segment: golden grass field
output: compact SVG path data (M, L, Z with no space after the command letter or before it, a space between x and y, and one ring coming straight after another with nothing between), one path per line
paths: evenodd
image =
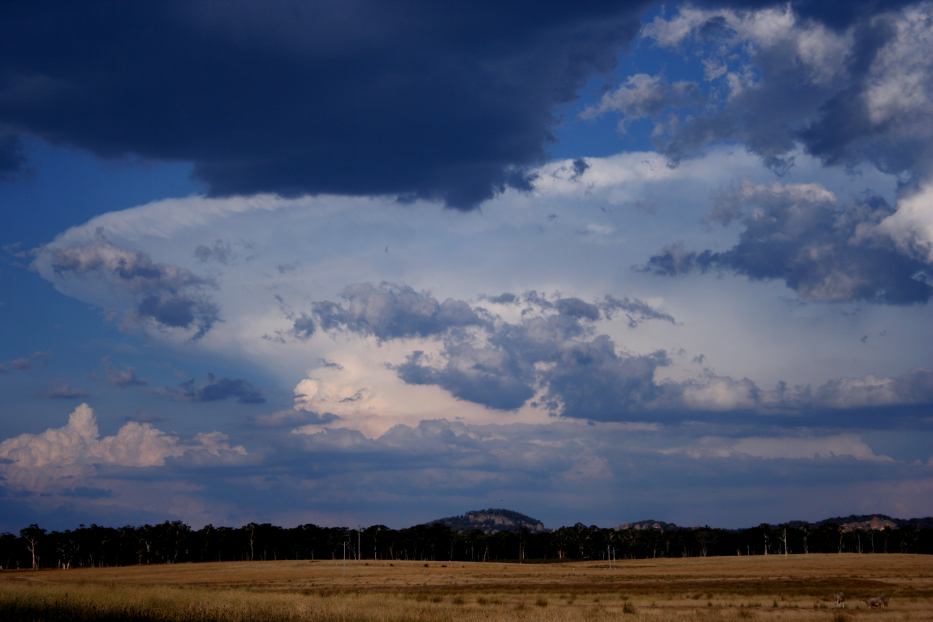
M451 621L546 620L556 621L646 620L742 620L783 621L933 620L933 556L844 554L635 560L554 564L526 564L360 561L293 561L191 564L40 571L7 571L0 573L0 620L185 620L195 622L212 620L391 621ZM864 599L884 595L890 599L887 609L870 609ZM846 608L835 607L832 596L839 591L846 593Z

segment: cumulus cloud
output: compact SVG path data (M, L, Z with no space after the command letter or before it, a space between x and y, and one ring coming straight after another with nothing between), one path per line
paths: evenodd
M673 321L671 317L640 301L607 298L594 304L575 297L547 296L530 290L522 295L500 295L494 298L498 304L523 305L522 317L515 323L498 317L481 331L451 333L444 338L442 351L434 355L419 351L410 354L404 363L395 367L400 378L409 384L436 384L458 398L502 410L516 410L540 392L540 403L553 414L595 420L613 420L650 409L666 392L654 379L655 369L668 363L663 351L644 356L619 353L614 341L607 335L595 335L595 322L621 309L629 315L631 326L646 318Z
M533 371L526 362L515 357L509 352L498 349L478 347L470 343L452 342L446 346L442 356L435 361L420 350L409 355L406 361L397 367L398 376L407 383L419 385L437 385L459 398L503 410L513 410L519 408L535 394Z
M899 250L903 253L929 266L933 266L933 183L928 183L899 201L897 211L883 219L874 230L868 230L863 233L867 235L885 236L893 240Z
M847 259L856 259L861 272L870 264L883 264L896 274L895 293L884 293L880 298L887 302L926 301L927 289L904 280L905 271L930 264L929 184L933 171L933 64L926 52L933 43L933 2L887 4L887 10L857 10L840 28L828 29L818 21L799 16L791 6L753 10L682 8L672 17L657 17L645 30L643 35L666 48L687 46L705 56L708 64L723 68L710 83L709 90L723 89L729 95L704 112L658 126L656 133L663 151L675 161L717 140L735 140L743 143L781 173L794 163L790 152L799 144L827 164L857 165L868 161L882 170L901 175L904 185L896 207L874 231L876 240L885 237L914 262L897 258L896 266L859 245ZM859 275L854 282L817 293L820 297L846 297L850 291L860 299L878 297ZM862 224L870 230L876 222Z
M601 335L592 340L570 344L561 348L553 365L543 375L546 388L544 397L552 412L567 417L594 420L620 420L648 412L665 404L668 388L656 381L655 373L658 368L667 365L669 361L665 352L660 351L646 355L620 354L612 340L607 335Z
M706 373L702 379L686 381L682 388L683 403L692 409L712 411L747 410L755 409L762 405L762 392L756 384L748 378L736 379L729 377Z
M163 466L169 461L194 461L235 462L246 457L246 450L241 446L230 446L221 433L202 434L186 441L161 431L146 423L127 422L114 435L101 437L94 411L86 404L81 404L69 415L68 424L59 428L51 428L39 434L23 434L0 442L0 470L7 485L34 491L57 487L73 487L93 476L98 467L153 468Z
M60 287L75 286L74 281L92 290L99 290L125 300L129 307L128 315L166 329L183 329L193 331L192 338L197 339L205 335L220 318L218 306L206 294L215 284L211 281L196 275L182 267L154 262L148 254L115 245L100 235L79 244L53 243L40 249L33 265L41 274Z
M890 4L890 10L860 13L842 27L833 28L799 13L793 5L747 10L682 6L672 16L659 16L643 30L643 36L666 49L688 47L706 62L708 79L707 108L657 127L656 135L663 150L675 161L716 140L738 140L781 171L793 163L787 158L797 142L826 162L856 164L867 160L890 172L927 173L930 163L931 63L921 51L930 47L932 4L922 2L905 8Z
M726 251L688 251L680 245L670 246L648 260L643 269L659 275L673 276L691 271L728 270L757 280L779 279L806 300L833 302L864 301L891 304L925 303L933 293L933 288L921 276L931 265L904 253L889 238L870 234L894 215L893 209L877 197L842 205L833 194L817 184L758 184L742 183L739 187L720 193L710 219L723 225L738 223L741 227L737 244Z

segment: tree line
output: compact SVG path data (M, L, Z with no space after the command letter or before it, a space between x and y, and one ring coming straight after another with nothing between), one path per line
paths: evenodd
M360 560L365 559L435 561L520 561L609 560L639 558L826 553L933 553L933 526L915 521L882 530L844 528L839 522L771 524L736 530L706 527L638 528L604 528L580 523L545 532L524 531L487 533L477 530L457 532L442 524L425 524L399 530L377 525L359 529L305 525L289 528L253 523L236 528L209 525L195 530L179 520L152 525L107 527L94 524L63 531L47 531L34 524L14 533L0 533L0 569L45 568L67 568L172 563L301 559L306 560Z

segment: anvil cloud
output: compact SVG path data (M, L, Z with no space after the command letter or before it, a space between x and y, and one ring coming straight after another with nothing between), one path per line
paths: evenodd
M579 521L612 524L646 518L730 526L858 512L933 514L933 419L933 165L933 5L929 2L749 2L528 4L376 2L191 2L74 4L49 0L0 8L0 199L4 206L0 277L0 531L37 521L52 526L176 519L215 524L247 521L409 524L478 507L509 506L554 524Z

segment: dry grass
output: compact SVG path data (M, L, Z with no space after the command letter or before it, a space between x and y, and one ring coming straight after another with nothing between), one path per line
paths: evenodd
M298 561L204 564L0 573L0 620L139 620L215 621L294 620L361 622L441 621L492 622L501 620L596 621L622 619L634 621L695 620L726 622L731 620L857 622L871 619L933 621L933 557L896 555L814 555L626 561L614 563L530 564L496 564L396 562L322 562ZM882 595L890 598L888 609L870 610L864 599ZM833 594L844 591L848 604L844 610L833 607Z

